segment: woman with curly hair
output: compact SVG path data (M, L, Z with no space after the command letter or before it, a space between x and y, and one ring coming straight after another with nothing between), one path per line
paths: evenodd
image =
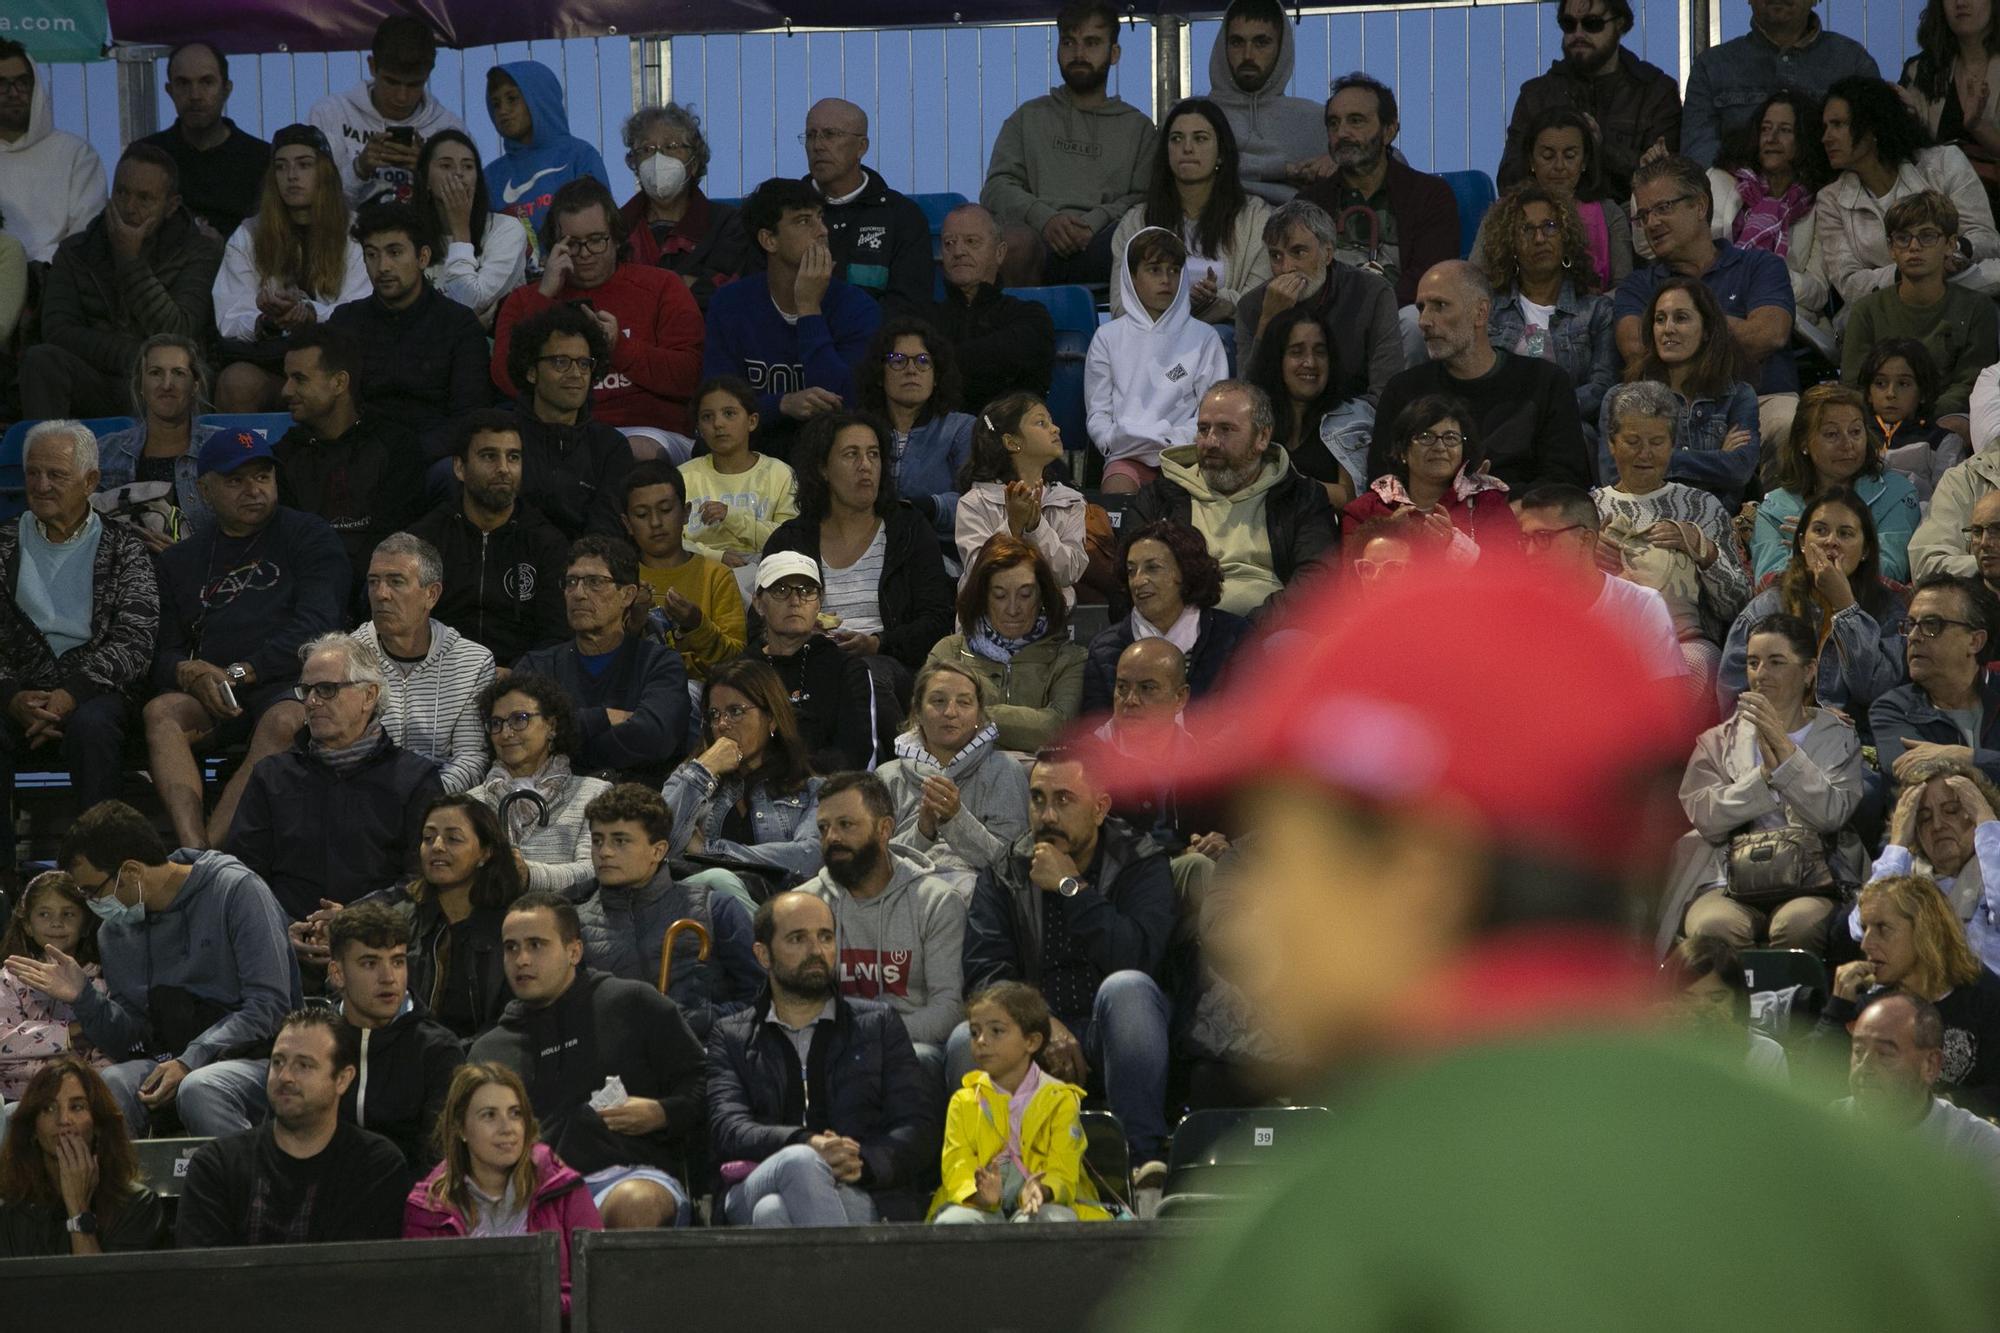
M1089 644L1082 702L1084 714L1104 713L1112 707L1117 663L1125 648L1139 638L1167 638L1185 654L1190 695L1198 697L1216 686L1231 654L1250 631L1247 619L1219 609L1222 587L1222 569L1199 530L1162 518L1137 529L1125 541L1122 563L1131 612L1094 636Z
M2000 265L1981 262L2000 258L2000 235L1983 185L1963 151L1954 146L1935 146L1929 131L1913 115L1894 85L1882 80L1858 76L1839 80L1828 90L1823 109L1823 138L1829 165L1839 176L1819 192L1815 212L1823 271L1844 300L1850 302L1896 282L1896 267L1887 236L1886 212L1901 201L1924 190L1934 190L1950 199L1958 210L1962 247L1946 261L1951 278L1985 292L2000 284Z
M505 830L528 889L562 892L591 880L590 832L583 812L591 800L611 788L606 780L573 773L571 765L583 744L571 702L558 683L546 675L516 672L485 687L475 704L492 746L493 764L472 794L498 813L508 795L517 790L531 790L543 799L540 807L524 800L506 807Z
M1530 182L1516 186L1494 206L1481 230L1476 255L1494 290L1487 337L1496 349L1553 362L1567 372L1575 386L1579 417L1594 436L1604 395L1619 377L1612 300L1601 292L1578 215L1543 186Z
M1713 203L1712 230L1716 240L1729 240L1739 247L1765 250L1786 260L1800 319L1823 322L1831 290L1821 269L1814 209L1817 193L1834 177L1826 159L1819 103L1806 94L1782 89L1768 96L1744 127L1726 139L1716 165L1707 171ZM1650 255L1642 234L1637 241L1641 253Z
M989 539L972 561L956 602L960 632L942 639L931 651L926 666L949 665L984 679L994 700L990 710L1001 749L1032 753L1051 743L1064 726L1078 715L1086 651L1068 638L1066 606L1055 575L1040 549L1017 537L1000 532Z
M1568 106L1551 106L1539 112L1525 129L1528 177L1513 188L1538 185L1559 209L1575 213L1587 260L1574 271L1579 279L1588 273L1589 285L1578 284L1580 291L1609 291L1630 272L1633 262L1633 230L1624 207L1604 195L1599 172L1599 141L1596 127L1586 115ZM1483 225L1473 253L1484 254L1487 231ZM1497 275L1492 274L1496 288L1502 285Z
M898 494L930 520L941 542L950 542L960 493L955 480L970 456L974 418L960 409L960 381L954 346L921 318L895 315L881 324L854 371L860 408L885 420L890 427L891 463Z

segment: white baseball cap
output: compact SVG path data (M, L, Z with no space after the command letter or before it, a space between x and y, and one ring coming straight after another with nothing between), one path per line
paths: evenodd
M819 565L813 557L797 551L783 551L764 556L760 562L755 581L755 589L761 593L787 577L802 577L809 580L817 587L823 586Z

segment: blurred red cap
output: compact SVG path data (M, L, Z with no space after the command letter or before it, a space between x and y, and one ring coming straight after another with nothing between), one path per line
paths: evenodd
M1593 613L1589 602L1516 559L1486 555L1474 568L1416 567L1394 589L1369 599L1338 583L1302 592L1300 606L1246 651L1223 690L1189 709L1187 725L1197 743L1182 747L1173 761L1123 756L1106 744L1091 744L1088 763L1110 790L1143 793L1169 782L1188 795L1282 779L1306 782L1371 803L1406 807L1435 801L1497 842L1554 862L1621 868L1640 850L1639 839L1659 836L1660 774L1684 765L1698 728L1685 682L1654 678L1656 667L1628 635Z

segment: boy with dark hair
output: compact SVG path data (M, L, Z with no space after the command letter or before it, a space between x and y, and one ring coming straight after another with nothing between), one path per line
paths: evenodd
M1215 330L1192 316L1185 270L1187 251L1182 240L1163 228L1147 227L1130 237L1118 271L1124 314L1097 330L1087 354L1085 389L1090 439L1105 457L1104 490L1134 492L1159 476L1159 455L1164 448L1193 443L1198 406L1209 386L1228 377L1227 355Z
M408 986L409 921L405 914L383 902L362 901L340 910L328 925L327 989L336 999L334 1010L358 1032L357 1077L340 1096L340 1118L388 1138L402 1153L414 1182L439 1160L432 1136L453 1075L464 1059L463 1048L454 1034L433 1019Z
M465 130L461 120L429 95L427 84L436 62L437 38L424 20L404 14L385 18L377 28L368 60L369 80L345 92L325 96L314 105L306 119L324 134L351 207L384 196L407 202L412 196L415 167L425 139L444 129Z
M709 668L742 654L748 625L736 576L720 562L686 548L683 539L688 518L687 488L678 468L663 460L650 460L635 466L625 479L623 525L640 555L639 575L652 604L648 625L681 654L690 680L705 681Z

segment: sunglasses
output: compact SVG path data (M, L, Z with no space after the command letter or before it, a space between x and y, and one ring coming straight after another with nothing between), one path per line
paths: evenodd
M1592 35L1600 34L1613 21L1607 16L1591 16L1580 18L1568 15L1563 15L1558 18L1559 30L1566 34L1572 34L1580 28L1585 32Z

